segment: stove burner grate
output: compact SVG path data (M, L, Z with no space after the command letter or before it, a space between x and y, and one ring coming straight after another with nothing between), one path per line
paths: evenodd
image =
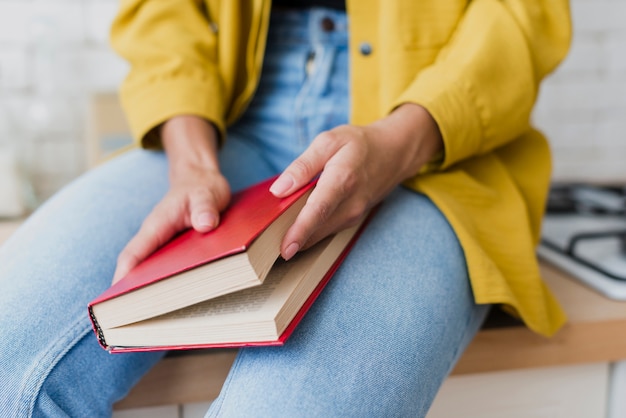
M537 252L540 257L569 273L571 277L612 298L626 301L626 186L601 186L585 184L554 184L551 189L548 198L546 214L543 221L541 239Z
M593 232L577 233L572 235L565 249L545 238L541 238L541 244L553 250L571 258L577 262L597 272L615 280L626 281L626 274L616 274L606 269L596 262L582 256L576 253L577 245L586 240L593 240L611 238L616 238L621 241L622 252L626 251L626 229L615 231Z
M547 214L559 214L557 213L570 214L575 213L588 214L626 215L626 187L618 186L599 186L579 184L562 184L552 186L548 195L547 210Z

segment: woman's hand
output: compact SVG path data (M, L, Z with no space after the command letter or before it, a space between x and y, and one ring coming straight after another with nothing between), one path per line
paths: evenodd
M434 120L423 107L413 104L403 104L387 117L364 127L345 125L322 133L316 137L307 150L288 167L271 186L271 192L278 197L284 197L303 186L321 172L318 183L298 217L286 234L281 245L282 258L289 259L299 250L309 247L329 235L355 224L402 181L414 175L443 148L441 134Z
M168 192L147 217L138 232L129 242L118 257L117 266L113 279L114 283L123 277L135 266L180 231L191 227L200 232L208 232L218 225L220 211L226 207L230 199L230 189L227 181L220 172L217 157L217 134L215 128L206 120L193 116L177 116L167 121L161 128L161 137L169 163L170 188Z

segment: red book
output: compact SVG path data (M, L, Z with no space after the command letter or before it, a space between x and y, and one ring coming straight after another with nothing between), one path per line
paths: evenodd
M202 234L190 230L176 237L135 268L125 277L89 304L90 318L101 345L112 352L208 347L282 344L289 335L340 263L359 228L353 228L331 237L287 262L278 261L280 241L294 220L315 185L311 184L287 198L279 199L268 193L273 177L234 195L230 205L222 215L220 225L213 232Z

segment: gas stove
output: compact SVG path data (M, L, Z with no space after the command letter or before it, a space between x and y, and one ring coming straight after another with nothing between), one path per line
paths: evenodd
M626 186L613 187L581 184L557 184L552 187L549 195L547 211L542 228L542 237L538 252L539 257L562 269L574 278L608 297L619 300L626 300Z

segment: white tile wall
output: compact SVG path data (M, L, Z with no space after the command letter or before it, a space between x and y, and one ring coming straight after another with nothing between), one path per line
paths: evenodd
M554 153L554 180L607 181L626 181L626 84L626 3L622 0L571 0L574 29L574 37L570 54L554 74L549 77L543 85L534 115L535 124L546 133L550 139Z
M118 0L0 0L0 146L15 149L39 196L44 199L85 168L84 145L86 99L91 92L114 90L127 72L126 63L112 53L108 45L108 28L118 6ZM622 0L571 0L575 33L571 53L560 68L544 83L534 115L535 124L549 136L555 156L554 179L561 180L626 181L626 45L626 2Z

